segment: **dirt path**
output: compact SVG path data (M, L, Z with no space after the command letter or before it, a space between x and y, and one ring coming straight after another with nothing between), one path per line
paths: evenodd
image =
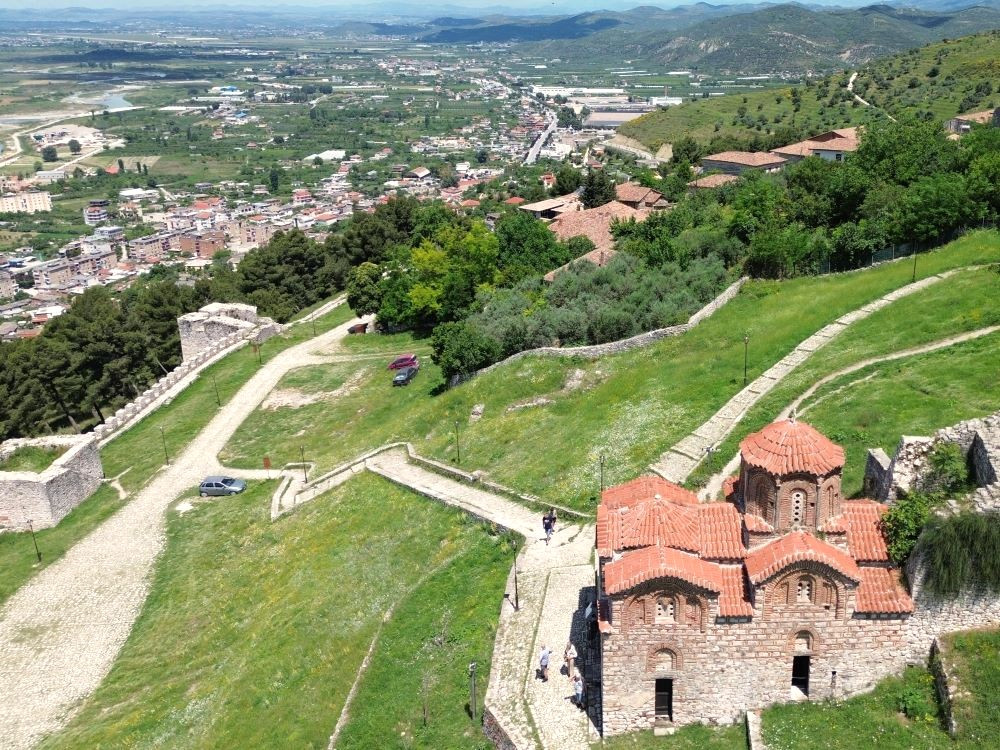
M1000 326L990 326L950 337L916 347L898 351L885 355L865 359L836 371L818 380L799 396L779 412L775 420L787 418L793 411L798 411L803 403L810 398L823 386L844 376L861 370L875 364L892 361L935 351L978 338L1000 331ZM722 470L711 477L701 494L704 500L714 498L721 490L724 480L735 472L739 464L739 453L727 462Z
M95 690L112 666L147 596L154 563L165 542L165 510L177 496L198 483L204 476L221 470L216 456L235 431L287 372L298 367L325 362L327 358L313 354L314 350L332 347L344 337L354 320L289 349L262 366L174 461L158 473L131 501L13 595L0 610L0 735L6 750L29 748L46 734L56 731L66 723L78 705Z

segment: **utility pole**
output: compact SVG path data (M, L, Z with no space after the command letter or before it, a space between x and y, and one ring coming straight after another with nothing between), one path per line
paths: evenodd
M161 434L161 440L166 464L170 464L170 458L168 453L164 430L163 426L158 426Z
M216 398L217 402L217 406L221 408L221 400L215 374L213 372L212 376L212 380L214 388Z
M915 283L916 279L916 272L917 250L918 249L914 248L913 257L913 267L911 283Z
M513 544L514 562L513 566L514 570L514 607L515 611L519 611L519 596L518 581L517 558L517 544L515 541Z
M605 476L604 472L605 462L605 457L604 453L599 454L600 476L600 484L601 494L605 489Z
M746 333L744 337L744 375L743 382L744 388L747 384L748 372L748 353L749 333Z

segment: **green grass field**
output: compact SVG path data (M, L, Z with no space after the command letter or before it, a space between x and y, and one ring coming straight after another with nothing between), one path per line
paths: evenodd
M998 722L1000 715L1000 631L986 630L965 632L946 636L942 639L951 663L955 666L959 684L963 687L958 693L952 709L957 726L957 738L960 746L980 748L995 747L999 729Z
M152 747L276 747L325 748L369 644L390 607L397 608L385 625L337 747L479 748L485 743L479 728L467 714L469 660L481 663L479 697L485 692L495 624L510 558L509 541L463 514L399 488L373 475L363 475L273 524L266 508L274 483L259 482L242 495L195 504L191 511L169 513L168 547L158 563L151 594L111 673L65 730L41 743L44 748ZM423 724L422 684L429 680L427 726Z
M613 484L644 472L666 449L706 420L743 386L743 334L749 332L753 343L749 377L756 377L812 333L839 316L909 282L911 265L898 262L858 272L780 282L750 282L738 297L691 332L647 348L591 362L527 357L442 393L439 372L425 359L419 376L408 388L391 388L383 360L363 364L369 371L346 393L329 402L254 413L236 433L221 458L235 466L257 468L265 454L277 463L296 459L300 444L323 471L385 442L411 440L419 453L446 460L455 460L455 424L458 420L463 468L484 470L500 482L579 509L592 509L599 484L599 456L604 453L606 481ZM1000 237L994 232L978 232L919 258L918 278L950 268L1000 259ZM315 390L333 391L358 372L356 365L338 364L304 377L315 379ZM563 386L573 369L583 370L583 386L568 392ZM541 396L553 403L508 411L510 406ZM471 425L467 422L472 406L485 404L483 419Z
M979 328L1000 324L1000 308L996 305L997 271L986 268L959 274L902 299L852 326L816 353L752 408L733 432L719 445L716 464L736 454L740 440L775 419L779 412L820 378L863 360L924 345ZM849 375L824 388L805 404L804 419L835 432L847 449L844 489L848 494L859 493L867 448L879 446L891 454L901 434L916 434L917 424L926 429L935 429L978 414L982 404L996 402L1000 397L997 377L990 378L989 365L996 359L986 356L978 364L974 358L957 361L952 376L957 380L969 365L984 371L988 381L970 388L959 382L927 399L918 389L902 404L882 404L877 413L878 430L873 431L865 426L870 420L857 413L858 424L849 427L838 422L838 397L812 414L810 406L833 389L868 376L874 368L880 376L878 383L861 383L843 394L845 399L871 397L868 386L879 388L887 373L898 367L904 374L919 357L903 359ZM955 346L929 356L933 362L943 362L943 376L948 376L950 355L966 349ZM689 479L691 486L702 486L712 471L703 463ZM993 335L967 351L976 352L996 341ZM903 376L908 385L899 388L918 387Z
M701 725L691 725L680 728L674 735L656 737L649 731L631 733L608 738L600 743L595 743L592 747L596 750L600 748L604 750L747 750L746 728L740 723L729 727L709 727Z

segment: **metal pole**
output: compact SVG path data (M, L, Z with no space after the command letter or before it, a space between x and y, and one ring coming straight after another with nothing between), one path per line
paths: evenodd
M32 519L27 519L28 524L36 555L37 561L39 564L42 559L42 555L39 549L37 544L37 540L33 528L33 524Z
M314 337L316 336L316 319L314 315L311 319L312 328L312 332Z
M602 495L605 488L604 465L605 463L605 456L602 452L599 457L600 465L600 485Z
M212 379L214 388L218 407L221 407L221 400L217 383L216 377L213 372Z
M744 388L747 384L748 362L748 350L749 334L745 334L744 339L744 375L743 382Z
M514 554L514 605L515 611L519 611L519 596L518 581L517 558L517 545L515 541L513 546Z
M165 459L165 463L169 464L170 460L169 455L167 450L167 446L165 438L164 428L162 426L158 426L161 434L161 438Z
M477 662L474 661L469 664L470 686L470 708L473 721L475 721L477 708L476 701L476 678Z
M456 455L457 459L456 461L459 465L461 462L460 442L459 431L459 422L457 419L454 423L456 444Z
M300 445L300 454L301 462L303 473L303 478L304 484L308 482L305 458L304 457L304 446Z
M918 249L914 248L913 257L913 265L912 278L911 283L914 283L916 280L916 268L917 254L917 250Z

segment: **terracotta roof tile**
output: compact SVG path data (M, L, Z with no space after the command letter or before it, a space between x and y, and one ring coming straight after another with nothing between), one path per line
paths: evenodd
M734 497L737 494L739 486L739 476L728 476L723 482L722 488L723 496L727 501Z
M749 533L770 533L774 531L773 526L767 522L764 518L758 515L748 513L743 515L743 520Z
M605 489L602 494L601 503L610 507L617 507L623 505L633 506L640 502L651 499L658 495L662 498L683 504L695 505L699 503L697 495L690 491L658 476L652 475L641 476L616 486Z
M763 469L774 475L783 475L802 472L817 475L824 475L844 465L844 450L809 425L800 421L787 419L771 423L760 431L750 435L740 443L741 457L746 463Z
M608 563L604 566L604 588L609 595L628 590L646 581L662 578L678 578L698 587L719 594L723 589L721 566L701 559L694 555L667 547L649 547L628 552L619 559Z
M723 589L719 597L719 615L725 617L749 617L753 615L753 607L750 601L748 588L743 566L720 566L721 577Z
M694 188L709 189L721 187L738 181L739 177L729 174L713 174L698 178L687 183L688 187Z
M700 545L699 514L696 506L678 505L660 497L641 503L622 513L620 540L617 549L622 550L661 545L698 553Z
M697 507L700 536L699 552L702 557L712 559L739 560L744 557L745 552L742 542L740 515L735 506L729 503L715 503L703 504Z
M703 157L703 161L713 161L731 163L751 167L756 167L777 166L786 162L784 158L768 152L725 151Z
M585 236L593 242L596 249L608 250L613 248L614 242L610 228L615 220L631 220L642 221L648 213L627 206L617 201L611 201L610 203L591 209L567 212L559 216L549 224L549 229L561 240L567 240L576 236Z
M890 560L886 541L882 529L882 516L889 510L887 506L868 499L846 501L843 507L846 520L848 548L853 558L859 562L886 562Z
M855 611L861 613L895 614L910 613L914 611L914 603L902 584L899 570L894 568L872 567L861 567L861 581L857 591Z
M643 202L652 204L661 198L662 194L650 188L644 186L636 182L628 182L616 185L616 196L618 201L630 203L634 203Z
M827 566L855 581L860 581L860 571L855 561L845 552L802 531L790 532L782 537L748 553L745 562L747 573L751 582L757 584L771 577L791 564L804 561L813 561Z

